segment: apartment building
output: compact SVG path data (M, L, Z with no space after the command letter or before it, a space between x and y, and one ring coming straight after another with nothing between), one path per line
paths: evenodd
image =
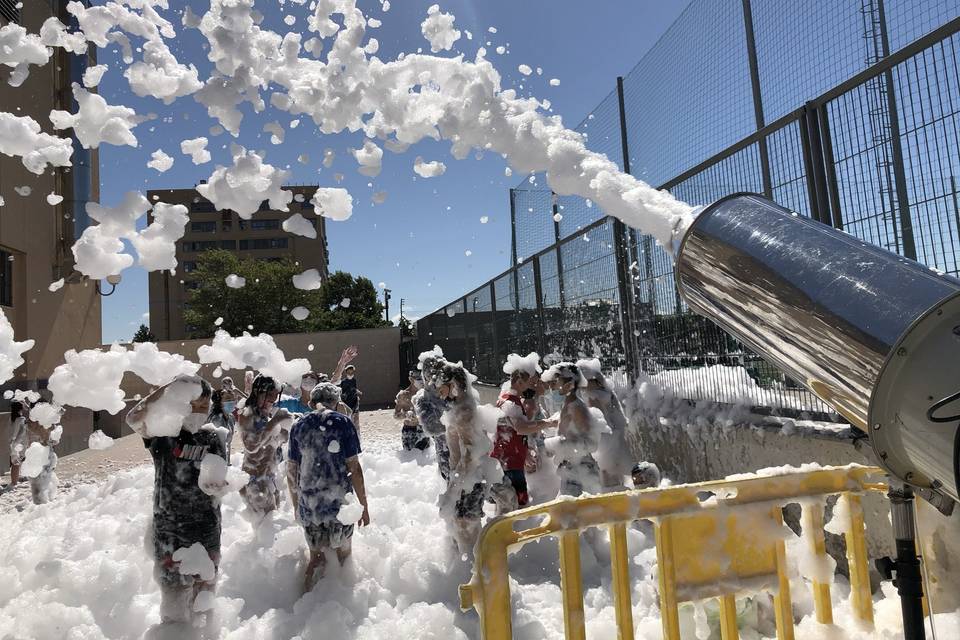
M31 338L37 342L24 356L26 362L3 388L45 389L47 378L67 350L97 347L101 342L101 303L97 283L85 279L75 272L71 246L89 222L85 207L87 202L99 200L99 173L97 151L83 149L75 139L71 167L48 169L40 176L29 172L18 157L0 156L0 193L5 203L0 209L0 307L13 326L16 340ZM0 111L31 117L47 132L63 136L71 132L55 132L50 125L49 114L52 109L77 110L71 91L71 82L79 82L88 65L96 64L94 46L87 56L77 56L56 48L50 61L44 66L32 66L27 80L19 88L7 85L9 67L0 67ZM37 33L45 19L53 16L70 25L70 17L66 12L67 0L33 0L23 3L0 1L0 26L18 22L30 32ZM50 284L63 278L66 282L63 287L51 293ZM52 206L46 199L51 193L64 199Z
M193 188L154 190L148 192L148 200L185 205L189 210L190 219L184 236L178 244L176 254L179 266L176 273L156 272L149 273L149 308L151 332L160 340L181 340L189 337L190 329L183 320L183 312L187 307L187 292L198 284L189 275L196 269L198 257L206 250L222 249L234 252L241 258L272 261L287 258L297 261L303 270L316 268L325 279L328 274L328 250L324 218L315 215L310 200L317 186L291 186L286 188L294 194L294 201L290 203L288 212L273 210L266 201L250 220L244 220L231 210L219 210ZM290 234L282 229L283 221L294 214L300 214L315 225L318 236L314 239Z

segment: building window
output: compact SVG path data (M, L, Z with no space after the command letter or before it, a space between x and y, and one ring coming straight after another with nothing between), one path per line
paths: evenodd
M226 220L221 222L221 230L225 232L227 232L232 231L232 221Z
M0 306L13 306L12 290L13 272L13 264L12 255L7 252L0 250Z
M288 247L288 238L265 238L263 239L244 239L239 241L239 250L245 250L284 249Z
M280 226L279 220L275 219L259 219L250 221L250 226L251 230L277 230Z
M208 221L196 222L196 221L191 223L191 232L198 232L211 233L216 231L216 223L212 221Z
M182 248L183 252L196 252L209 250L217 248L218 243L215 241L195 241L191 242L186 242L182 243Z
M240 219L238 222L238 227L240 231L245 231L247 226L247 221Z
M227 250L236 250L236 240L222 240L220 243L220 248Z
M197 263L194 261L184 261L182 264L184 273L191 273L197 269Z
M20 9L18 8L19 0L0 0L0 19L3 19L10 23L19 23L20 19Z
M211 213L216 211L216 210L212 202L205 200L200 200L191 203L190 207L190 211L194 213Z

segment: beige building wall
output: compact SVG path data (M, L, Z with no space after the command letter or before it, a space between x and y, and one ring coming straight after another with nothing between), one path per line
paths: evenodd
M289 258L299 263L303 270L316 268L325 279L328 274L328 251L324 217L316 216L309 202L316 190L316 185L285 187L295 194L295 200L290 203L288 212L264 209L255 213L251 220L243 220L234 212L217 210L193 188L154 190L148 191L148 199L152 202L160 201L170 204L183 204L191 213L184 237L177 243L176 254L178 269L175 274L157 271L149 273L149 307L151 332L160 340L183 340L191 334L189 328L184 325L183 312L186 307L188 290L192 281L190 273L205 247L230 250L243 259L267 260ZM316 225L317 238L313 239L291 234L282 229L282 222L294 214L299 214ZM272 243L286 246L261 246ZM275 228L261 228L269 225Z
M0 155L0 194L6 203L0 209L0 251L5 253L0 276L0 289L7 288L0 296L0 308L11 323L17 340L35 339L35 346L24 354L25 363L0 390L15 388L44 389L51 371L62 362L65 350L98 347L101 341L101 304L94 283L82 280L74 271L71 247L79 230L75 228L75 218L86 220L84 205L89 200L99 200L98 153L75 149L72 168L49 169L39 176L26 170L20 158ZM8 67L0 66L0 111L33 118L46 133L65 135L71 133L54 131L48 116L52 109L72 109L71 78L80 75L86 64L96 64L93 47L87 60L58 49L48 64L41 67L31 66L28 79L19 88L7 85ZM65 417L61 452L84 446L93 424L91 412L71 409ZM59 7L61 21L66 1L53 2L25 1L20 11L19 23L32 33L37 33L45 20L55 14L50 6ZM8 402L0 402L0 441L5 452L9 436ZM50 283L63 278L67 283L57 292L49 292ZM52 193L63 196L63 202L51 206L45 198ZM8 469L8 460L6 454L0 456L0 469ZM31 190L27 196L20 195L14 188L25 188ZM0 16L0 27L7 21Z

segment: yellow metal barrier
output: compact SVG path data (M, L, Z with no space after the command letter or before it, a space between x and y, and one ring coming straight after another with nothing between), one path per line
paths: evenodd
M610 537L613 597L619 640L634 639L626 535L628 524L639 519L651 520L655 527L662 626L665 640L680 640L679 603L715 597L719 599L722 640L737 639L736 596L763 590L773 591L778 640L793 640L794 631L781 508L786 503L841 494L847 498L845 530L854 615L866 623L874 621L860 496L867 491L886 491L885 484L867 481L882 472L879 468L852 466L777 476L710 482L557 501L527 508L487 523L476 546L472 583L460 586L460 608L478 610L483 640L511 639L512 629L507 556L511 547L547 536L559 537L561 584L566 639L585 639L585 628L579 546L580 531L588 527L606 527ZM825 556L822 507L807 503L804 508L804 536L814 556ZM826 624L832 622L830 585L813 581L817 621ZM523 529L522 522L531 519L540 524ZM708 500L700 500L706 491L713 495Z

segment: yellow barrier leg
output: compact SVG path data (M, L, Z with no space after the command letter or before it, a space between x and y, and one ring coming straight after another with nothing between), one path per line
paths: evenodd
M475 580L479 581L479 595L473 586L470 593L473 605L480 615L482 638L512 638L512 612L509 585L508 557L506 547L497 547L492 543L488 545L482 540L480 544L486 546Z
M675 564L673 549L673 523L670 518L660 518L655 527L657 555L660 604L660 610L664 640L680 640L679 616L676 585Z
M567 640L585 640L585 624L582 591L582 582L579 539L579 531L573 530L560 533L560 554L561 586L564 614L565 636Z
M719 597L720 610L721 640L738 640L739 636L738 630L736 608L736 597L732 594L727 594Z
M775 616L778 640L794 640L794 627L788 570L786 560L785 544L784 540L778 540L775 544L776 563L778 578L778 590L774 597ZM773 518L776 523L783 526L781 507L774 507L773 512Z
M631 600L629 570L629 564L625 523L610 524L609 530L611 554L612 584L618 633L618 640L634 640Z
M811 552L820 559L826 556L824 529L824 511L821 504L805 504L803 508L803 534ZM821 624L833 624L831 593L830 584L813 580L813 594L817 621Z
M860 496L850 493L845 493L849 514L845 535L849 568L851 591L851 601L854 611L854 615L860 620L870 624L874 623L868 560L866 548L864 516Z

